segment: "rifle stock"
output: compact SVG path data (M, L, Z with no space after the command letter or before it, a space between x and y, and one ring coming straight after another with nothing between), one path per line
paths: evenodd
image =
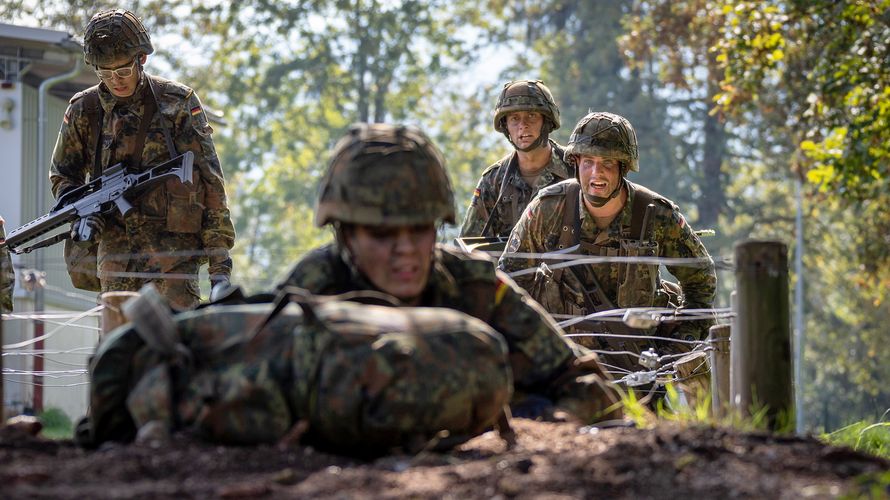
M6 239L6 245L11 252L18 254L27 253L35 249L51 245L70 237L71 232L60 233L26 246L25 244L70 222L75 222L74 231L77 241L89 241L93 239L93 231L85 222L86 217L93 215L100 215L116 209L124 216L133 209L131 201L133 197L158 184L171 178L177 178L184 184L192 183L194 152L189 151L164 163L140 172L130 172L122 162L109 168L99 177L62 195L48 213L10 232Z

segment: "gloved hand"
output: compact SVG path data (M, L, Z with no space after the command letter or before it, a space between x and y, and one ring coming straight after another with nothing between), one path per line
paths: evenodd
M95 241L104 230L105 228L105 219L100 215L89 215L74 223L71 230L71 238L75 241ZM84 238L82 234L85 230L86 234Z
M228 276L220 275L210 275L210 281L211 289L209 298L212 303L226 294L227 289L231 287L231 284Z

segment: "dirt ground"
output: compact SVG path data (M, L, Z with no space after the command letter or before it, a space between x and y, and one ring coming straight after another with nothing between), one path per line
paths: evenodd
M786 437L760 433L740 433L729 429L662 424L650 430L628 428L588 429L571 424L512 419L518 442L510 449L496 432L485 433L446 454L424 453L414 456L390 456L367 462L319 452L309 447L219 447L181 438L164 447L140 444L107 446L90 452L76 448L70 441L51 441L9 428L0 428L0 497L5 499L160 498L502 498L781 498L890 497L887 480L890 462L843 448L827 446L810 437Z

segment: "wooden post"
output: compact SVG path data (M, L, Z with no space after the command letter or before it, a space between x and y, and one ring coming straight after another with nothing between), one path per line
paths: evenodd
M787 246L779 241L749 240L735 244L737 315L731 334L731 364L732 368L731 395L734 408L742 414L752 414L765 408L769 424L775 430L793 422L793 401L791 343Z
M122 307L123 303L132 298L139 296L139 293L128 291L117 291L115 292L106 292L101 294L100 301L104 307L102 310L102 330L100 340L117 327L129 322L122 311Z
M710 327L709 336L712 350L710 352L711 380L712 414L715 418L721 418L725 416L727 408L730 402L730 325L724 324Z

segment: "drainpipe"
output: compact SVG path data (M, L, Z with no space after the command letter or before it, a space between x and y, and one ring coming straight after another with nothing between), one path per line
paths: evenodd
M49 78L43 81L38 88L37 158L36 166L39 172L46 167L45 151L46 133L46 102L49 90L56 84L73 79L80 73L84 66L83 57L77 57L82 50L79 45L71 41L60 44L63 48L75 54L75 64L72 70ZM33 378L34 389L33 398L34 411L39 412L43 410L43 394L42 377L38 374L43 371L43 360L42 356L35 356L33 370L36 374ZM36 213L37 218L44 213L46 181L48 177L46 174L38 174L36 182ZM42 314L45 308L45 300L44 287L37 285L34 290L34 310L36 314ZM42 272L45 268L45 256L42 248L35 250L35 269ZM41 338L44 333L44 322L37 320L34 325L34 338ZM43 340L38 340L33 348L38 351L43 350Z

